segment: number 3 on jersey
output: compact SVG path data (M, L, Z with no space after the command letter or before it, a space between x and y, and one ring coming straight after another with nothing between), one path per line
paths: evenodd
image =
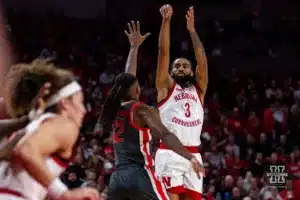
M190 104L189 103L185 103L184 105L185 115L188 119L191 115L190 106Z
M115 120L114 125L113 141L115 143L117 143L124 142L124 138L120 138L120 136L123 132L124 134L124 120Z

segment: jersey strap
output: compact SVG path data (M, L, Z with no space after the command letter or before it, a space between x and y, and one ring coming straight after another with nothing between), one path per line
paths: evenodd
M134 115L134 110L138 107L144 103L141 102L136 102L131 106L130 113L130 122L133 127L138 130L146 131L148 128L142 127L138 125L134 122L133 113Z

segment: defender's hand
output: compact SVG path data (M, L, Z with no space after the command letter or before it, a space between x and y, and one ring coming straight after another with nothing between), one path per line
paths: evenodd
M163 5L160 9L160 13L163 18L163 19L168 20L170 20L173 14L173 7L172 9L171 5L167 4L165 5Z
M204 177L205 174L204 169L201 165L197 158L195 157L193 157L190 161L192 165L193 170L195 171L198 177L199 178L200 178L200 174L202 173Z
M192 5L187 12L186 16L187 28L189 32L194 32L195 30L195 21L194 12L194 8Z
M138 20L137 22L131 21L131 23L128 23L128 30L129 31L125 30L125 34L126 34L129 40L131 47L139 47L150 34L151 33L146 33L145 35L141 35L140 30L140 24Z

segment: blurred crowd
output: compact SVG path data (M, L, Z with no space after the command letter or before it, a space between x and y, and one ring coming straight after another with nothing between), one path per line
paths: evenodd
M282 18L275 18L270 22L253 12L245 12L239 20L214 20L210 19L197 21L197 29L205 45L208 57L210 82L205 104L205 119L202 135L201 151L206 171L204 182L204 200L235 200L242 199L283 200L290 199L291 193L295 200L297 195L295 184L300 176L300 78L297 73L299 46L299 26L296 22ZM29 61L38 56L52 58L59 66L72 70L85 89L85 102L88 112L81 133L82 137L75 160L61 178L72 188L89 185L98 188L101 194L105 198L110 175L114 169L114 152L111 138L97 121L102 103L117 74L124 70L129 45L123 31L127 18L117 20L109 17L92 20L83 20L66 18L56 13L39 18L24 13L8 11L8 18L11 46L15 61ZM157 16L140 18L142 31L153 33L140 49L138 63L138 77L142 86L142 101L155 105L156 95L154 84L157 53L156 49L160 20L158 12ZM172 29L172 56L188 56L194 63L192 48L184 24L179 25L174 22ZM270 165L285 165L288 174L286 188L269 188L265 174ZM156 145L154 143L153 154L155 154Z

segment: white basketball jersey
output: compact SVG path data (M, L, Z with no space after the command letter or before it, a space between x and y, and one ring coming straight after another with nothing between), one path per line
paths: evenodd
M175 84L169 93L166 99L161 102L158 106L159 111L161 119L164 125L172 132L177 136L184 146L198 146L201 144L200 137L202 129L204 114L203 107L199 95L195 86L194 85L190 87L186 88L182 88L179 84Z
M4 161L0 163L0 189L4 190L15 191L21 194L25 199L36 200L40 200L45 198L47 193L46 189L42 186L29 175L21 166L15 166L8 162ZM58 177L65 169L68 166L63 161L59 160L58 156L53 155L53 156L46 158L45 161L47 166L54 176ZM47 119L55 117L55 114L49 113L45 113L35 120L30 123L26 126L27 133L26 134L19 143L19 144L23 142L28 136L35 133L39 127L42 122ZM0 200L2 200L1 195L0 193Z

